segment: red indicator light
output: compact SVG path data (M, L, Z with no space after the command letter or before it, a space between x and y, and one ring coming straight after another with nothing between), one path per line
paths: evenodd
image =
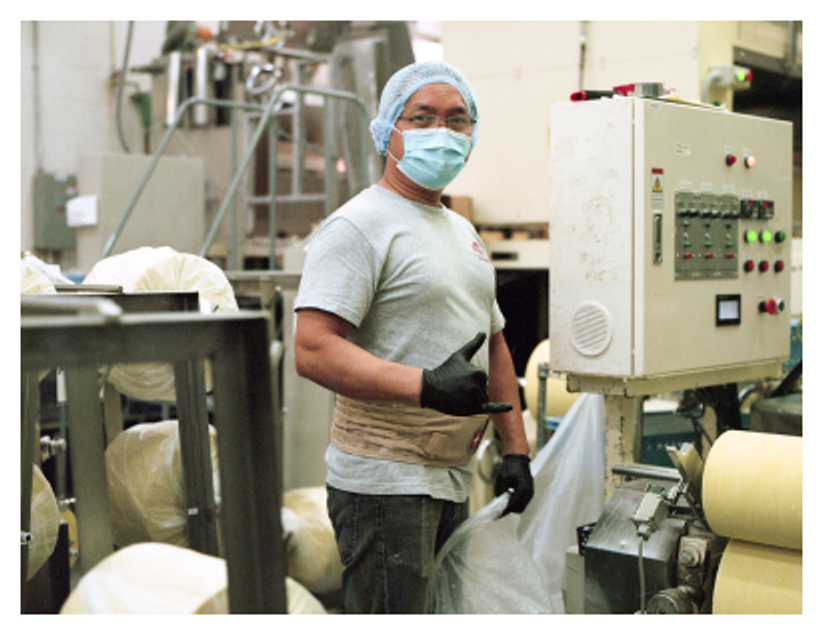
M725 158L725 161L728 166L732 166L736 163L737 159L735 155L728 153Z
M728 259L734 259L735 255L734 253L728 253L724 256Z

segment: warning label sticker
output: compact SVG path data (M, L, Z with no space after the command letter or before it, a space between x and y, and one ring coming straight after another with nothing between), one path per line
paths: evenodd
M650 184L651 188L651 193L650 197L651 203L651 208L655 210L662 210L664 205L664 171L660 168L653 168L651 171L651 180Z

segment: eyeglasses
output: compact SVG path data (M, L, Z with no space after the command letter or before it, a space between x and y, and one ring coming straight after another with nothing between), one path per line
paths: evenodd
M399 116L398 119L411 122L414 127L420 129L426 129L440 126L442 121L451 130L455 132L464 132L470 129L475 121L466 115L455 115L443 118L432 114L419 114L411 116Z

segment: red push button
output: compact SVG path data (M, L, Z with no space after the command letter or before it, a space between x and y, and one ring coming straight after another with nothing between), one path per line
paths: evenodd
M752 272L755 268L755 263L751 260L747 260L744 264L744 268L745 272Z
M759 308L760 312L767 313L774 316L777 312L778 305L775 299L771 298L771 299L760 301Z
M770 266L768 260L764 260L759 263L759 268L760 272L766 272L769 270Z
M781 260L777 260L774 264L774 270L777 274L778 273L783 271L785 267L785 263Z

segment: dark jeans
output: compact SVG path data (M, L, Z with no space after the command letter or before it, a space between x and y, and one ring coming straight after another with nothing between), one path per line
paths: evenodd
M362 495L343 492L328 486L328 507L344 569L342 577L345 613L421 613L425 611L428 584L434 571L435 556L450 535L468 516L468 502L458 504L420 495Z

